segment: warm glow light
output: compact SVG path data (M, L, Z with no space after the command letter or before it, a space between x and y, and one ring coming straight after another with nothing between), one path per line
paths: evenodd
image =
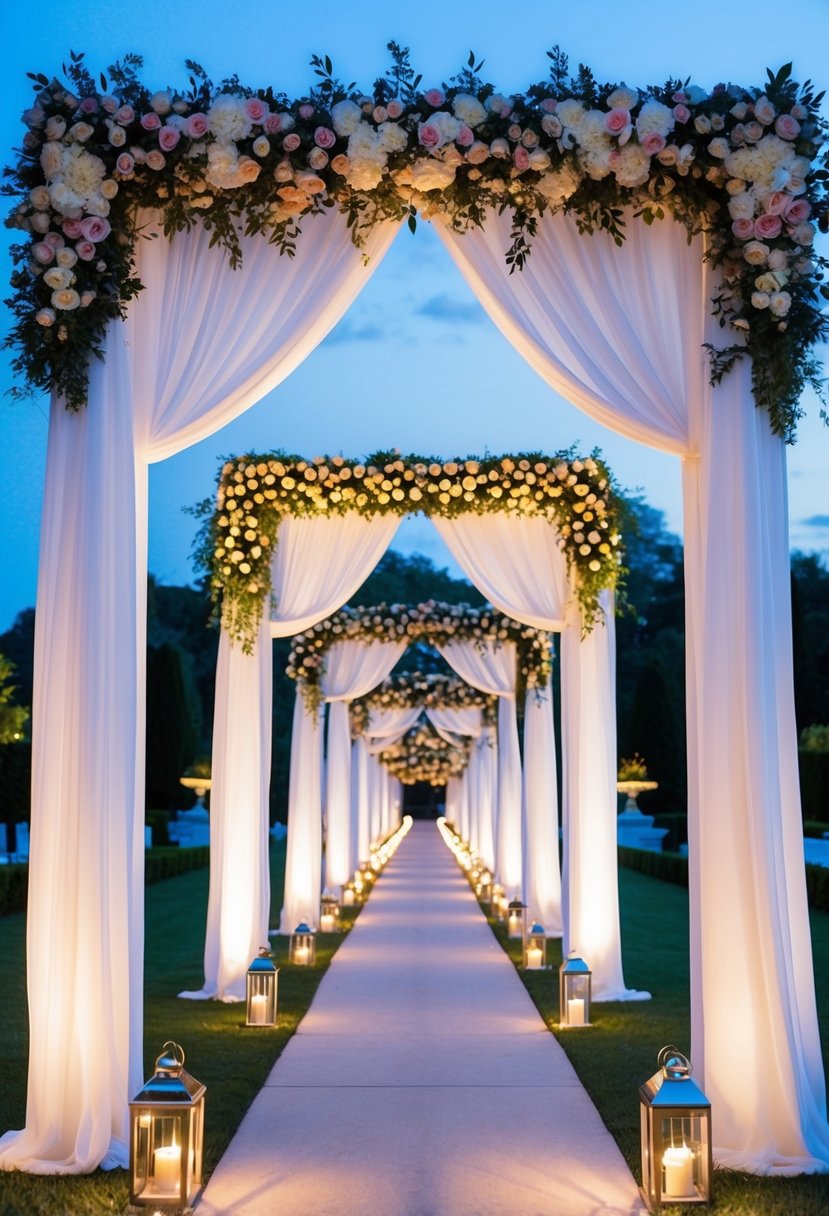
M685 1145L668 1147L663 1154L663 1164L665 1172L665 1180L664 1193L667 1198L682 1198L693 1197L695 1193L693 1178L693 1155L690 1149Z

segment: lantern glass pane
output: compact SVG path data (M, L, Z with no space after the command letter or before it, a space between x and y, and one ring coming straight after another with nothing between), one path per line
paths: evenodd
M546 968L546 937L538 934L533 934L528 938L527 945L525 952L525 966L527 970L538 970Z
M560 1014L562 1023L569 1026L577 1026L589 1024L590 1018L590 1007L591 977L586 974L566 974L564 986L564 1004Z
M277 971L250 971L247 975L247 1026L272 1026L276 1023L277 997Z
M661 1196L664 1201L698 1200L708 1198L708 1177L707 1118L698 1111L679 1114L665 1115L659 1118L661 1146Z

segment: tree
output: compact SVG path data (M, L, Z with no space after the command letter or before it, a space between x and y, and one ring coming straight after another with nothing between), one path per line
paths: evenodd
M188 709L180 653L176 647L166 644L159 647L149 647L147 654L147 734L146 757L146 808L173 810L181 804L184 791L178 781L198 750L198 736Z
M23 706L11 703L17 688L9 682L15 669L13 665L4 655L0 654L0 745L20 741L23 736L25 725L29 717L29 710Z

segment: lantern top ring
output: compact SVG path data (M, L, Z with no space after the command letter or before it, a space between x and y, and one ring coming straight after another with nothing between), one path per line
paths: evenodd
M182 1071L185 1060L185 1053L182 1047L174 1041L170 1040L163 1044L161 1054L156 1058L155 1071L177 1075Z
M693 1067L689 1059L676 1046L668 1045L661 1049L658 1055L658 1065L667 1079L676 1080L686 1080L690 1078L693 1071Z

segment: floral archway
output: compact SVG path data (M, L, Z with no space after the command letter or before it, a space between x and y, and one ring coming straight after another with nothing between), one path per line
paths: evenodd
M424 89L398 48L372 95L341 89L324 57L316 60L317 86L297 102L229 80L214 89L196 64L187 89L146 90L130 56L99 85L73 55L66 84L35 74L35 99L11 187L19 199L13 220L24 232L14 279L18 371L30 384L53 387L38 596L33 719L33 813L29 919L31 1039L27 1128L3 1141L1 1163L47 1173L124 1162L126 1097L137 1088L141 1054L142 886L141 778L147 467L218 429L290 374L345 312L407 216L428 215L488 314L548 384L611 428L682 457L686 529L693 1056L717 1111L718 1159L761 1171L828 1168L829 1142L808 937L792 701L784 440L792 437L801 389L814 373L810 349L826 331L812 238L826 218L825 180L817 160L824 131L812 88L798 89L785 67L760 87L700 90L675 78L651 90L601 84L584 68L571 80L563 55L552 51L550 78L510 98L480 82L474 61L446 88ZM81 1078L55 1111L50 1079L69 1057ZM754 1049L738 1095L730 1084L734 1043ZM63 1013L92 1003L99 1032L82 1034ZM61 959L84 958L56 979L47 967L47 941ZM89 859L100 881L81 884L70 861L77 853ZM593 710L586 692L580 703L587 731ZM544 621L541 603L523 617ZM586 793L594 776L578 772Z

